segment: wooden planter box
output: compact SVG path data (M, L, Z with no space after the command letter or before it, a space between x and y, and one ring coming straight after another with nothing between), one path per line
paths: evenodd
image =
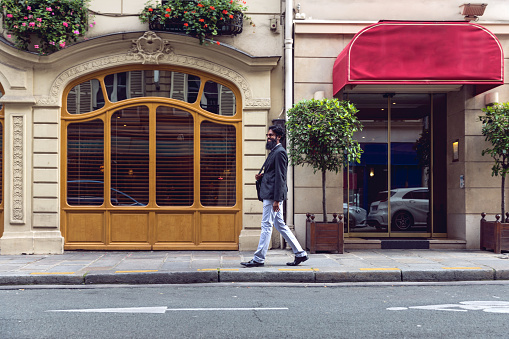
M486 221L485 218L486 214L484 213L481 214L482 218L480 224L480 246L481 250L485 250L489 249L494 251L494 253L501 253L501 251L509 251L509 223L507 223L509 217L509 212L505 214L508 216L505 223L500 221L500 216L498 213L496 216L496 221Z
M337 220L337 214L334 214L334 218L332 222L315 222L314 220L315 216L308 213L306 223L306 248L313 254L319 251L323 251L339 253L343 253L344 245L344 226L342 220L343 216L339 215L339 220Z

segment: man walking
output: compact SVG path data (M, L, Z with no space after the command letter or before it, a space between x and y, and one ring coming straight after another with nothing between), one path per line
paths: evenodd
M287 176L288 158L285 150L280 143L284 136L283 128L279 126L270 126L267 135L267 142L266 147L270 152L264 166L264 173L255 175L255 180L261 180L260 197L263 201L263 212L261 224L261 233L258 248L254 254L254 258L248 262L241 262L241 265L248 267L257 267L264 266L265 259L271 237L273 224L291 247L295 255L294 261L286 264L290 266L296 266L309 259L307 254L300 245L298 241L283 220L282 203L287 197Z

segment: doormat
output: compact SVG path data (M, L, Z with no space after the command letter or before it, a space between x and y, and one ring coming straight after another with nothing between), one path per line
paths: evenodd
M429 249L429 241L427 240L417 240L399 239L395 240L391 239L392 240L381 240L381 249Z

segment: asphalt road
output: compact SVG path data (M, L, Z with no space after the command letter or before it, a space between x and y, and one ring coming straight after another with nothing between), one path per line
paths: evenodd
M1 339L20 338L265 338L473 338L507 337L509 312L509 284L482 284L452 283L436 285L349 285L320 286L299 285L291 286L226 284L222 285L172 285L87 287L0 289L0 335Z

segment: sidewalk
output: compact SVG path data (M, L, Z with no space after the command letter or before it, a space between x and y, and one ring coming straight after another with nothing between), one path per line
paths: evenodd
M286 262L293 261L293 253L288 250L270 250L264 267L246 268L240 265L240 261L249 261L253 252L225 251L67 251L61 255L0 255L0 285L60 284L166 284L189 283L242 282L294 282L317 283L358 282L407 282L509 280L509 256L486 251L454 250L355 250L351 249L342 254L310 254L310 259L297 267L286 266Z

